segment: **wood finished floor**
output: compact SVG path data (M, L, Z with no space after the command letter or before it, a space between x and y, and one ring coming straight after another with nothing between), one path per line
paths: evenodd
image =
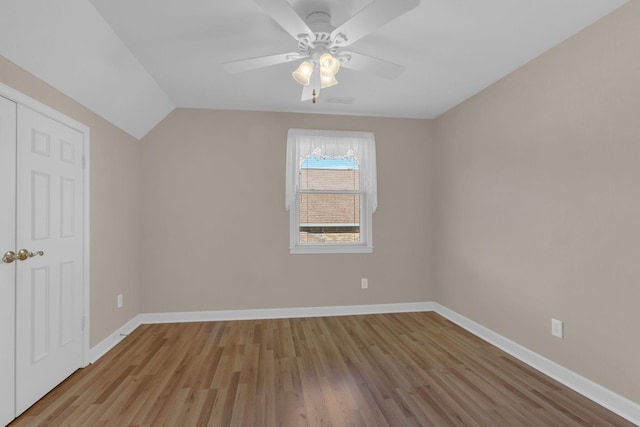
M77 372L12 423L11 427L32 426L405 426L634 426L628 422L527 366L434 313L393 314L294 319L142 325L96 363Z

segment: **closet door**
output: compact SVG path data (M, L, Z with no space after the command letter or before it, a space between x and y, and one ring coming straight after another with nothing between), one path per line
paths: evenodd
M23 260L16 262L16 392L16 416L21 413L82 366L83 346L83 210L83 136L80 132L19 104L17 108L16 248L24 250Z
M15 252L16 244L15 214L16 144L16 104L0 96L0 254L4 259L0 264L0 425L7 425L15 417L15 282L16 262L11 260L11 256L6 257L5 253L9 251Z
M83 164L84 138L82 133L55 120L0 96L0 255L3 259L0 263L0 426L6 425L80 367L83 363L84 237L84 171Z

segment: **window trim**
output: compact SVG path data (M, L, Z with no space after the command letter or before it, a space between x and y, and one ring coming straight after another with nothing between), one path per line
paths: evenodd
M287 142L287 170L286 207L290 214L289 222L290 234L290 254L333 254L356 253L373 253L373 248L372 228L373 216L377 206L377 190L375 156L375 140L372 133L362 132L323 131L299 129L290 129ZM360 194L360 243L299 243L299 236L299 198L301 193L310 193L314 191L300 190L298 178L300 170L300 159L304 156L310 155L312 152L301 154L297 138L300 134L304 137L327 137L331 139L345 139L346 153L350 148L349 141L353 138L361 138L362 142L358 144L370 144L365 148L359 147L360 153L364 153L363 158L358 158L361 167L360 172L360 189L356 191L337 191L341 193ZM363 180L363 169L369 175ZM327 189L327 194L335 191ZM319 194L326 192L318 190Z

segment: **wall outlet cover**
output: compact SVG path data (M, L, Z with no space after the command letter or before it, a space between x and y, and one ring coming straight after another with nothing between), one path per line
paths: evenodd
M558 338L563 338L563 323L561 320L553 319L552 318L551 327L552 325L551 330L552 335Z

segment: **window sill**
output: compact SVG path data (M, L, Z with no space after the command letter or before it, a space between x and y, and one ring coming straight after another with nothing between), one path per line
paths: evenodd
M373 247L365 244L339 245L319 245L309 244L307 245L298 245L290 248L290 254L337 254L360 253L373 253Z

